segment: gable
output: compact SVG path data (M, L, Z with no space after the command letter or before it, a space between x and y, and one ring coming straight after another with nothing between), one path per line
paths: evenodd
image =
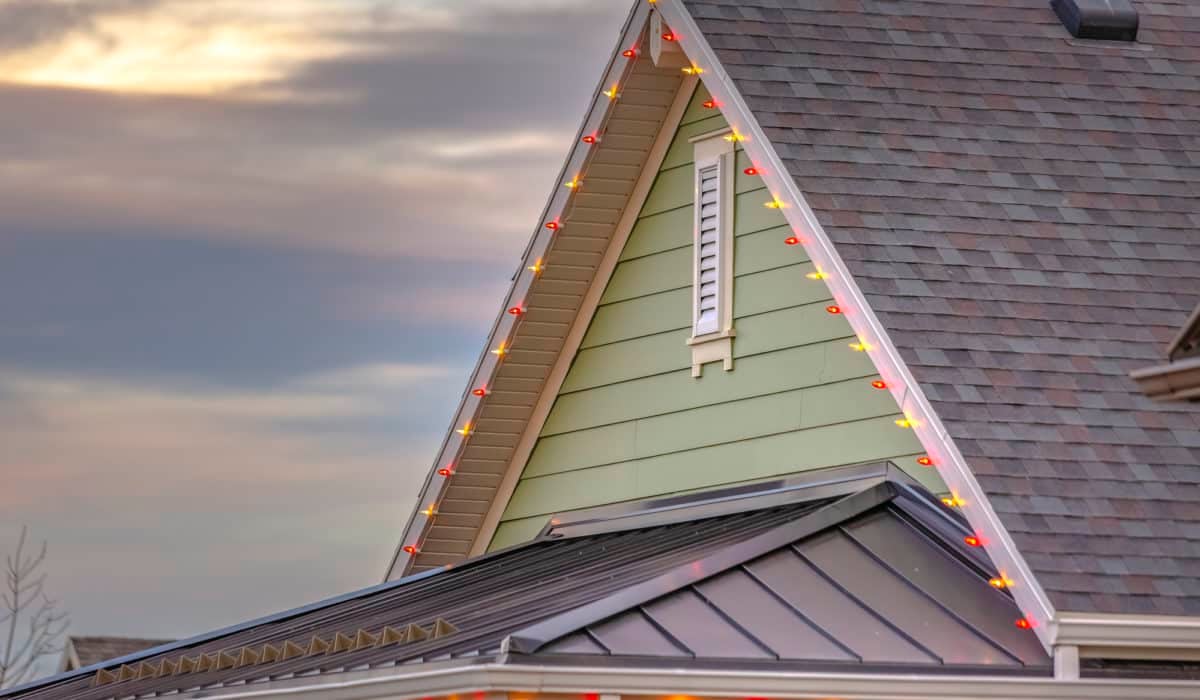
M493 550L532 538L543 528L550 514L769 478L812 469L870 461L892 460L936 493L946 491L936 472L915 462L924 451L910 430L895 425L903 416L890 393L871 386L880 379L867 353L851 349L857 338L843 316L827 313L833 299L802 247L785 243L792 231L780 211L763 206L772 198L759 177L743 172L753 165L742 148L736 150L733 227L733 370L724 371L720 362L706 365L701 376L693 378L691 350L694 175L692 138L729 127L717 110L703 107L711 97L701 85L691 98L586 331L491 542Z

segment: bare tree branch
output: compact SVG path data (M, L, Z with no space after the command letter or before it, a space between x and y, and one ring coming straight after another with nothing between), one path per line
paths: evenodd
M15 551L5 558L3 589L0 596L0 689L21 684L32 679L39 668L39 661L62 651L61 641L68 625L67 615L58 609L58 604L45 594L46 573L41 570L47 554L47 546L44 541L36 554L26 554L27 528L22 527ZM20 631L22 619L25 623L24 632Z

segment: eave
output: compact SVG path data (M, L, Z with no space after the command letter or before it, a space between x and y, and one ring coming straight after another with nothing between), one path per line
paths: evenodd
M1200 399L1200 357L1190 357L1160 365L1133 371L1129 375L1138 385L1142 392L1156 401L1176 401Z

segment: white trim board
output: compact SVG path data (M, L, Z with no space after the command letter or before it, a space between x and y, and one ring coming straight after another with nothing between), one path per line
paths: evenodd
M808 203L712 49L680 0L660 0L655 4L692 63L701 71L701 79L741 142L773 197L781 203L780 209L816 267L827 276L825 281L855 333L869 348L868 353L938 471L953 494L965 502L961 509L1003 576L1015 581L1010 590L1046 648L1052 645L1048 626L1055 613L1054 608L985 496L983 490L910 371Z
M620 695L627 700L661 700L665 697L684 695L703 700L754 697L814 700L834 697L844 700L1091 700L1194 700L1200 693L1200 683L1192 681L1101 679L1056 680L1051 677L725 671L682 669L650 669L542 666L495 663L470 665L460 663L431 669L425 665L408 668L408 673L391 668L278 681L236 687L231 693L217 687L200 691L204 697L243 700L290 698L309 700L376 700L441 699L481 692L499 700L542 697L569 700L596 693ZM196 697L188 692L179 697Z

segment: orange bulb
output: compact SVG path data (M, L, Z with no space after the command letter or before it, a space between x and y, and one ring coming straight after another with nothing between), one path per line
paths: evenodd
M583 143L589 144L593 144L597 142L597 138L593 135L587 135L581 138Z
M702 107L709 109L713 109L717 107L715 100L710 98L711 99L706 100L702 103Z
M524 313L524 309L519 306L515 306L508 309L507 313L514 316L520 316Z
M448 477L453 473L452 469L448 468L440 468L437 473L444 477Z
M669 32L665 32L661 35L663 40L670 42L676 40L676 37L673 33L668 31Z
M870 383L873 388L882 390L887 388L886 382L880 380L876 380Z
M635 49L628 49L622 52L622 56L631 59L636 57L637 53Z
M1015 621L1015 625L1020 629L1026 630L1031 629L1034 625L1029 619L1025 618L1020 618Z
M545 224L545 228L553 231L557 231L562 226L556 221L550 221Z
M792 246L799 244L800 242L799 238L795 237L796 236L792 236L784 239L784 243L787 245Z
M969 546L974 547L978 547L982 546L982 542L980 538L974 535L965 536L963 541Z
M486 388L481 387L473 390L472 394L478 397L487 396L488 392Z
M403 547L403 551L411 555L417 553L417 548L411 545L407 545Z
M933 461L930 457L926 456L922 456L915 459L919 465L928 467L933 465Z
M752 176L758 175L759 171L754 167L749 167L743 170L745 175Z
M989 585L997 589L1003 589L1008 587L1010 583L1007 579L1000 577L994 577L989 580Z
M836 305L831 305L826 307L826 311L830 314L836 315L843 313L840 307Z

